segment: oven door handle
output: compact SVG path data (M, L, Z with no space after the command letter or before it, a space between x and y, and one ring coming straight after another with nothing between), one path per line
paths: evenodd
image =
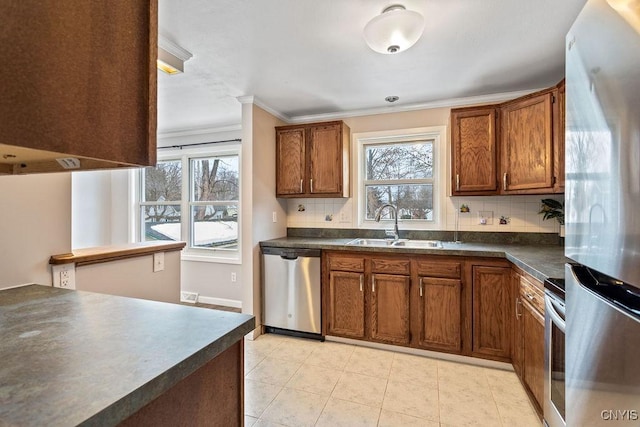
M552 302L551 298L547 297L545 299L545 309L546 307L545 313L549 315L554 324L556 324L559 329L565 334L565 321L557 312L555 306Z

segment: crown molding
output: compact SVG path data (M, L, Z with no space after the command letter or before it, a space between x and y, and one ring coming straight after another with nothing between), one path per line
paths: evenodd
M175 43L164 36L159 34L158 37L158 47L166 51L175 56L184 62L188 60L193 57L193 54Z
M257 106L279 119L285 122L289 123L291 120L291 118L276 110L262 101L256 97L252 95L248 95L246 96L242 96L235 98L242 104L252 104Z
M236 131L240 132L242 128L240 124L232 124L234 125L229 125L217 127L210 127L192 128L179 130L175 130L159 133L157 135L158 138L167 138L189 136L220 133L227 132L232 132Z
M299 116L292 116L288 120L283 119L293 124L320 121L327 121L353 117L404 112L437 108L450 108L500 102L513 99L544 89L543 87L537 89L527 90L458 98L453 98L435 101L405 105L392 106L348 111Z

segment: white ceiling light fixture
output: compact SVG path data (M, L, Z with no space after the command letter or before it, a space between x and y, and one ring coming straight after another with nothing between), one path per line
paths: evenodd
M420 38L424 30L424 18L420 13L408 10L403 6L398 4L387 7L380 14L367 23L364 29L364 38L370 48L377 52L385 54L392 54L401 52L413 46Z
M184 71L184 62L190 59L193 55L188 51L160 35L158 36L158 49L157 68L166 73L171 75L185 72Z

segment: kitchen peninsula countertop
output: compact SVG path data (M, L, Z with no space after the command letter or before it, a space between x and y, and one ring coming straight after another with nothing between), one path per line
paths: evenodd
M534 277L542 281L549 277L560 278L564 277L564 263L571 261L564 257L564 247L557 245L530 245L508 244L463 243L443 242L443 248L431 249L375 247L371 247L352 245L346 245L355 238L324 238L302 237L286 237L260 242L260 247L295 248L311 248L329 250L339 250L365 252L403 253L457 256L492 257L505 258Z
M254 328L255 320L252 316L187 306L34 285L29 285L0 291L0 425L113 425L125 419L226 350Z

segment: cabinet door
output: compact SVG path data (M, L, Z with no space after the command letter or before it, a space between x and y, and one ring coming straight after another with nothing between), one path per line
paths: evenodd
M342 192L342 129L340 124L314 126L310 128L309 156L310 168L310 173L309 192L312 194L335 194L339 197Z
M371 274L371 339L378 341L396 344L408 345L410 341L409 309L410 305L410 277L401 275L379 274Z
M473 266L473 289L472 293L473 317L473 331L472 352L478 354L492 357L503 360L509 360L510 354L511 328L512 324L511 315L510 269L501 267Z
M521 101L509 104L502 109L502 193L538 193L542 190L552 191L553 187L553 164L552 151L553 147L552 128L552 93L548 92L534 97L527 98Z
M328 334L354 338L365 338L365 304L364 281L364 274L351 272L331 271L330 274L328 312L329 319L328 326Z
M456 195L477 193L484 194L494 194L498 191L497 182L497 172L496 127L496 110L492 107L480 107L475 109L452 110L451 116L452 132L452 194Z
M512 346L511 357L514 370L518 376L522 377L523 369L523 326L522 313L523 309L519 291L520 287L520 276L517 272L512 272L512 298L514 306L513 307L513 325Z
M522 314L523 324L523 341L524 345L523 360L523 375L524 381L531 391L537 401L538 407L542 408L544 396L544 318L526 301L524 301Z
M304 184L305 162L305 129L303 127L295 129L279 130L276 133L276 196L299 195L305 192Z
M558 193L563 193L565 185L565 125L566 121L565 114L565 83L563 80L558 86L556 101L553 107L558 111L556 115L557 119L554 123L555 142L554 144L555 174L555 180L554 191Z
M419 346L432 349L440 349L459 352L461 348L461 280L436 278L420 277L418 293L419 299L418 309L420 322L419 329Z

